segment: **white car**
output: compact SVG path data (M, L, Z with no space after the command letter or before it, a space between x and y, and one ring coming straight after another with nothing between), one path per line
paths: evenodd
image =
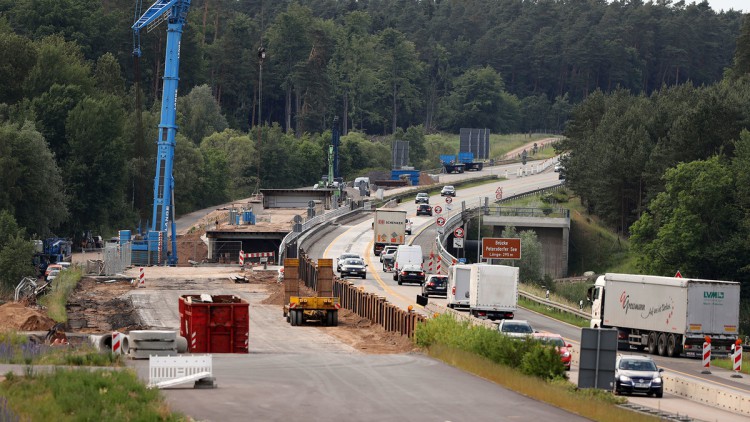
M513 320L505 319L500 321L498 325L498 331L502 334L512 338L524 338L528 336L532 336L534 332L532 327L527 320Z
M47 276L46 279L48 282L53 280L58 277L61 271L60 269L52 269Z

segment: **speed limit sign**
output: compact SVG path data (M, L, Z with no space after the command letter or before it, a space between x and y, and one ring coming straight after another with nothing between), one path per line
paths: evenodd
M452 202L452 197L448 196L447 197L446 195L445 200L447 204L451 204Z

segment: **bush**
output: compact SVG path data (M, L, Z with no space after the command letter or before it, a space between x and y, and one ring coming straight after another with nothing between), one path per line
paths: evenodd
M416 345L427 348L434 345L444 345L452 347L484 357L498 364L520 369L524 373L544 379L552 379L558 377L564 377L565 373L560 358L555 349L532 340L528 341L520 341L504 336L497 331L481 326L472 326L467 322L456 321L452 316L445 314L429 320L418 326L415 335Z

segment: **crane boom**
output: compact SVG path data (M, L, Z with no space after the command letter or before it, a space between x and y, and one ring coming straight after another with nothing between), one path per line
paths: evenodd
M173 168L176 130L176 104L179 75L180 44L183 28L186 22L191 0L157 0L131 25L134 32L134 55L138 57L141 53L139 33L144 27L149 31L164 20L168 20L165 64L163 80L161 115L157 140L156 173L154 181L154 200L151 230L148 234L146 247L149 253L149 258L156 252L156 263L166 262L170 265L177 265L176 229L174 219L174 187ZM171 232L171 255L165 244L167 232ZM150 264L155 263L149 259Z

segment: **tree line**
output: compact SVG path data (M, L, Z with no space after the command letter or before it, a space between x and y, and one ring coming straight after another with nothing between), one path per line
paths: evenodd
M641 97L669 90L689 95L721 80L725 68L731 64L742 15L736 12L715 13L705 1L698 4L587 0L522 0L428 1L407 0L238 2L227 0L194 0L181 45L177 146L175 151L176 209L178 214L246 196L260 188L289 187L314 184L327 167L326 156L333 119L338 116L342 131L342 172L349 177L369 169L389 170L391 139L410 140L412 164L417 167L436 166L439 153L454 153L450 146L424 138L427 133L485 126L497 134L543 128L563 130L576 104L598 98ZM143 53L136 68L133 57L132 4L91 0L0 0L0 48L8 53L0 67L0 206L6 220L0 242L20 237L74 236L88 230L106 234L150 219L166 33L163 26L141 36ZM266 47L261 94L259 47ZM627 201L639 200L628 192Z
M745 18L733 65L727 69L725 79L715 84L698 87L687 84L663 88L648 95L631 93L621 89L611 94L596 91L574 109L566 131L567 137L555 146L562 155L568 185L579 195L589 211L597 215L621 233L631 236L631 244L638 257L638 266L643 272L671 276L679 269L685 277L731 280L750 284L750 244L746 241L750 235L750 112L750 18ZM743 289L743 296L750 297L750 291Z

